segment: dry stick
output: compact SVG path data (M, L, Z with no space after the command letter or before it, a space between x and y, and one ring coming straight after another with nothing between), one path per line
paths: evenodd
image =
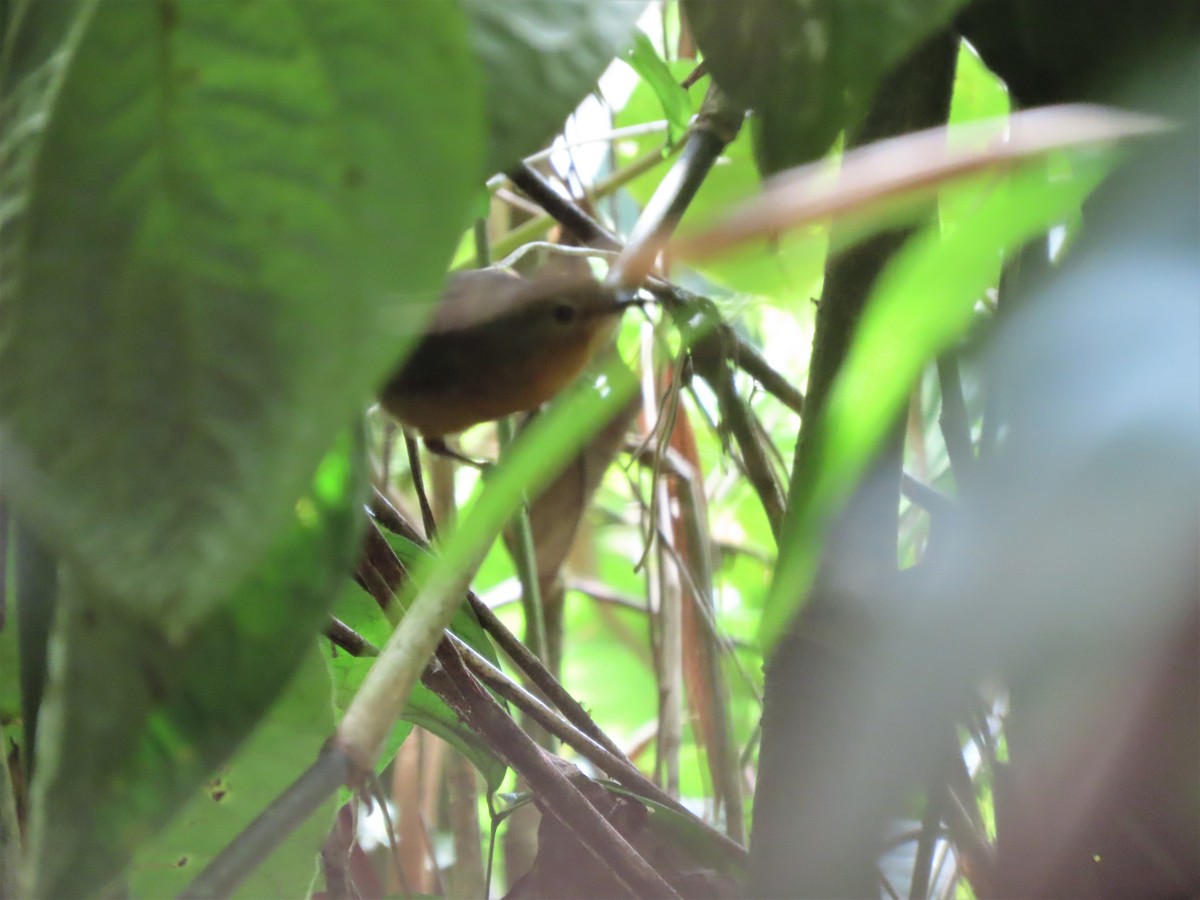
M691 602L690 610L699 624L698 633L702 633L701 656L711 713L711 722L707 741L715 795L725 805L726 834L739 843L745 841L745 822L741 776L733 744L733 733L730 725L729 692L721 665L721 652L731 652L715 628L711 544L702 489L697 490L697 474L689 464L687 472L673 479L679 510L677 519L682 521L684 554L695 568L695 573L674 548L669 548L681 577L686 581ZM680 462L686 464L687 460L681 457Z
M615 753L583 734L563 717L509 678L484 657L456 636L450 636L466 665L478 679L528 715L544 728L570 746L616 781L633 793L685 816L692 817L685 807L651 781L620 752ZM745 850L739 845L733 845L739 855L744 856Z
M594 200L610 195L634 179L662 163L666 157L661 149L655 148L606 178L596 183L588 193L589 199ZM542 235L557 222L571 229L553 215L542 215L518 226L494 242L494 255L498 257L506 256L524 244ZM521 188L544 209L547 209L541 202L539 188L531 192L512 175L519 171L523 180L526 168L538 179L542 178L527 165L509 174L515 185ZM549 184L543 180L546 189L552 194L559 196Z
M739 448L748 478L762 504L774 537L778 540L782 526L785 506L784 495L775 477L768 454L764 449L746 404L737 392L732 370L722 363L705 377L714 389L722 419L730 430Z
M436 535L436 525L433 514L425 489L419 450L416 438L405 431L404 438L412 476L414 489L417 495L421 510L424 528L428 539L433 540Z
M776 370L770 365L754 346L743 341L736 343L735 364L758 382L764 390L776 397L782 403L798 415L803 414L804 395ZM722 324L721 328L728 328Z
M369 512L377 521L390 531L403 537L411 542L420 546L425 546L425 539L397 509L383 493L376 489L369 504Z
M678 898L678 894L616 830L555 765L550 754L531 740L486 690L474 679L458 653L438 653L443 672L433 674L439 681L442 674L474 695L468 703L467 718L471 727L499 751L545 803L545 811L566 826L602 864L612 869L611 873L631 896ZM449 643L443 645L453 650Z
M512 633L495 614L474 592L469 592L468 599L481 625L537 689L582 733L612 754L622 756L622 752L598 726L582 706L572 697L538 658L522 643Z
M642 778L640 771L633 767L624 753L595 723L583 707L563 687L545 667L507 628L491 609L472 592L468 597L480 623L500 647L537 688L563 715L574 728L609 754L629 766ZM658 787L647 781L648 789L627 784L626 786L682 814L740 859L746 859L746 850L661 791Z
M615 755L622 755L620 750L595 723L579 703L562 687L537 656L532 653L473 591L467 591L467 598L480 624L541 693L562 712L572 724L588 737ZM404 517L377 492L371 508L387 528L405 536L422 547L427 546Z
M642 556L634 569L640 569L645 563L649 603L654 612L648 622L655 630L654 672L657 689L657 733L654 768L655 780L663 783L669 793L678 793L684 716L682 580L676 568L666 563L663 549L672 541L671 514L667 481L658 476L660 469L651 467L650 504L646 518L647 535ZM656 368L653 358L653 330L643 323L640 347L641 367L641 403L644 417L654 422L646 441L656 434L669 435L674 430L678 404L677 391L667 389L660 404ZM686 147L683 156L668 178L672 178L690 156ZM654 444L655 453L661 453L666 441L657 439ZM647 218L652 218L653 201L647 208ZM615 265L609 278L619 277ZM678 381L672 377L667 385L672 386Z
M513 183L543 208L550 217L572 233L578 239L589 246L605 250L619 251L622 245L614 235L589 216L577 205L557 192L548 180L526 163L520 163L507 174Z
M355 657L374 657L379 655L378 648L336 617L330 616L324 628L324 634L334 644Z
M631 610L643 615L647 614L649 610L647 603L636 595L624 593L613 589L601 581L584 577L568 577L565 583L565 588L584 594L599 603L612 605Z
M435 664L428 668L422 678L426 686L448 702L462 721L466 723L499 754L545 803L544 810L568 828L603 865L612 869L614 876L631 896L678 896L578 789L574 787L555 764L553 755L536 743L481 686L472 673L465 658L481 660L484 668L491 669L491 664L461 640L448 633L437 646ZM527 693L497 672L500 682L533 701ZM568 726L567 732L585 744L589 741ZM642 892L635 891L629 885L642 885Z

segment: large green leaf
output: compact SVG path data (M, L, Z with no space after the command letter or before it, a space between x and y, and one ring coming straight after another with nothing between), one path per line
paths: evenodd
M34 164L4 180L0 209L23 211L3 218L6 269L2 280L0 439L10 500L91 589L181 635L244 578L266 550L333 435L380 381L414 335L457 237L480 165L478 82L462 14L454 4L372 2L100 0L50 107L28 109L7 127L43 132ZM4 85L4 103L27 89L37 70Z
M314 645L287 691L236 756L208 780L176 818L170 828L137 853L131 875L131 892L136 897L156 898L176 895L256 816L314 761L334 726L329 669ZM239 887L239 897L305 897L315 876L318 851L331 826L336 805L331 797L323 814L311 816Z
M806 596L816 572L825 528L847 500L908 397L911 386L925 364L963 335L971 323L975 303L995 279L996 263L1006 249L1017 246L1070 215L1102 179L1112 159L1091 149L1072 154L1071 174L1065 175L1061 158L1039 160L982 195L975 213L944 235L936 223L917 236L894 258L875 285L845 362L834 383L816 435L812 462L793 473L778 565L763 614L759 637L766 651L772 647Z
M683 0L689 24L717 82L733 98L756 112L757 153L763 172L774 172L815 159L827 151L840 131L855 124L864 113L881 78L924 38L945 23L964 0L761 0L751 3L715 2L708 0Z
M180 642L156 620L113 600L66 564L60 565L59 613L50 649L49 679L39 719L37 763L32 792L26 895L41 897L94 895L120 875L137 848L149 841L237 747L280 694L303 659L357 553L362 479L359 442L347 439L321 463L310 491L293 505L293 520L280 532L266 562L226 597ZM328 694L312 716L328 722Z
M509 0L499 3L483 0L462 0L472 22L472 43L486 73L489 140L487 159L488 173L506 170L522 158L544 145L562 126L565 119L587 95L617 53L633 42L636 23L646 4L644 0L596 3L591 0Z

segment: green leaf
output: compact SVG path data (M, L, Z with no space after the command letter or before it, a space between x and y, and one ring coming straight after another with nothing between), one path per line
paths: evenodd
M88 586L179 637L201 620L260 560L331 439L397 361L418 330L456 240L480 164L479 106L464 17L453 4L100 0L49 109L29 109L15 126L43 132L33 165L7 175L0 189L0 208L21 213L1 220L5 259L0 326L0 443L11 501ZM3 104L30 88L37 71L5 83Z
M167 830L137 853L130 878L133 897L172 897L185 887L240 831L314 761L334 727L329 669L314 645L288 689L242 749L196 793ZM309 817L240 887L238 897L306 897L317 870L317 854L332 824L336 804L331 797L322 814Z
M137 613L87 582L70 565L60 565L59 614L50 648L49 679L39 721L37 766L32 787L27 890L28 896L77 896L98 894L120 876L136 849L151 840L222 762L226 761L278 697L311 647L338 587L356 559L361 511L362 464L359 443L345 438L322 462L309 492L293 504L293 521L279 534L266 563L233 590L182 640L174 637L156 619ZM312 712L319 721L328 721L328 699Z
M592 0L507 0L501 4L487 0L464 0L463 5L472 22L472 43L486 74L489 136L487 174L505 170L544 145L562 126L564 121L593 88L616 54L632 42L637 20L645 7L645 0L597 3Z
M923 366L965 333L972 320L975 302L992 283L1000 256L1069 216L1098 184L1111 166L1112 156L1092 151L1071 153L1070 176L1064 176L1061 156L1035 161L982 195L975 214L944 235L935 224L910 241L888 266L874 288L846 360L833 386L816 435L812 464L794 471L776 571L758 633L765 652L770 650L800 606L816 573L825 527L849 497L902 406Z
M688 128L692 114L692 105L687 93L657 51L647 35L637 30L633 47L624 55L624 60L653 90L659 101L668 123L668 145L673 145Z
M761 0L753 3L725 3L706 0L683 0L689 24L716 81L733 98L756 112L757 153L762 171L771 173L818 158L828 150L840 131L861 119L881 78L926 37L944 24L965 0Z

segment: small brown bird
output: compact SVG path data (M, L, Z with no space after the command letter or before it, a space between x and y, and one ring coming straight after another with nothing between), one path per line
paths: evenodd
M380 404L401 423L418 432L432 443L476 424L535 407L552 397L580 373L595 351L611 333L624 310L638 301L620 301L614 292L590 278L545 271L530 279L502 269L480 269L453 274L443 293L433 322L408 358L380 392Z

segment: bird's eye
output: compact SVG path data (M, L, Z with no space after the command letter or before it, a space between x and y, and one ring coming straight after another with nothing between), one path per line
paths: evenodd
M553 309L553 315L555 320L562 324L568 324L574 321L576 314L575 308L568 304L564 304L560 303L555 305Z

